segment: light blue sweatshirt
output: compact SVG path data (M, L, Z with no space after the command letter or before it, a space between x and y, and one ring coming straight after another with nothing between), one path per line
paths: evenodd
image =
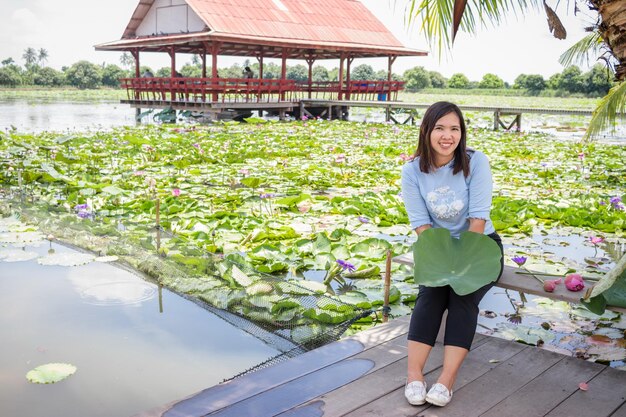
M435 228L447 228L451 233L452 237L459 238L461 232L468 230L470 218L486 220L484 234L488 235L496 231L490 219L493 183L488 158L480 151L467 151L470 158L470 174L466 179L461 171L453 175L453 160L447 164L429 173L420 172L418 157L403 166L401 183L402 189L402 195L410 224L413 229L428 224Z

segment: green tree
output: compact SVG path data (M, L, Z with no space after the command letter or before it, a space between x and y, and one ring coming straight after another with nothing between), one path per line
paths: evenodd
M17 86L22 84L22 79L20 73L15 69L16 65L8 65L0 68L0 85L4 86L13 87Z
M101 85L102 79L101 67L87 61L83 60L74 64L69 68L67 70L65 74L67 82L71 85L82 89L91 88L95 88Z
M159 68L156 72L154 72L148 67L141 66L140 74L141 73L145 72L146 69L149 69L155 76L156 77L160 77L167 78L171 77L171 67L169 66Z
M33 81L35 85L48 86L60 86L64 84L65 78L63 73L54 69L50 67L43 67L36 72L33 77Z
M443 75L436 71L428 71L429 79L430 77L432 87L434 88L438 88L442 89L447 87L447 81L445 77Z
M351 80L375 80L375 73L371 65L365 64L361 64L351 69Z
M494 74L488 73L483 76L483 77L478 86L478 88L485 89L497 89L504 88L504 82L501 78Z
M12 57L9 57L9 58L2 60L1 63L3 66L7 66L15 63L15 62Z
M582 73L581 69L577 66L570 66L563 71L559 80L558 89L566 91L570 93L580 93L584 92Z
M405 89L411 91L415 91L430 87L431 87L431 80L429 75L427 71L422 66L418 66L405 71L403 75L403 79L405 82Z
M312 81L319 82L325 82L329 81L328 69L320 65L319 65L312 67Z
M515 80L513 87L515 89L520 89L527 90L531 94L535 95L543 91L546 87L546 82L542 76L538 74L520 74Z
M134 68L135 64L135 60L133 56L128 52L124 52L120 57L120 64L125 68L128 70L132 70Z
M22 57L24 59L25 63L25 68L30 69L36 65L37 61L37 53L35 49L31 47L29 47L24 50Z
M105 66L102 70L102 83L104 86L115 87L120 87L120 79L128 76L128 72L124 70L118 66L114 64L110 64Z
M47 62L49 55L48 51L46 49L42 48L40 48L38 52L37 59L38 65L43 67L46 62Z
M451 76L451 77L448 82L448 87L450 88L461 89L467 88L471 85L469 80L464 74L460 73L456 73Z
M330 81L337 82L339 79L339 69L336 67L328 71L329 82Z
M586 94L593 96L605 96L609 91L613 84L612 79L614 74L601 64L596 64L587 72L582 74L583 85L583 89Z
M308 79L308 68L301 64L296 64L298 65L288 67L286 77L287 79L294 80L300 82L306 82Z
M202 77L202 69L200 66L192 64L186 64L180 69L180 73L185 77L195 77L199 78ZM211 72L207 72L208 75Z

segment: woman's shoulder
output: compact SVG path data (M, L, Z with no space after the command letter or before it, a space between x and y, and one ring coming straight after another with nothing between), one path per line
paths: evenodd
M474 149L468 148L467 150L467 154L470 160L470 164L483 163L487 163L489 162L487 157L483 152Z
M405 175L417 175L419 172L419 156L417 156L412 159L408 161L403 165L402 170L402 174Z

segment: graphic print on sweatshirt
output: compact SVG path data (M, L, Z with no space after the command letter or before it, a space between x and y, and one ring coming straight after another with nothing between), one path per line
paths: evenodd
M448 186L443 186L438 188L437 188L427 194L427 203L429 206L430 210L437 218L444 219L450 219L458 216L464 207L463 201L457 197L455 192Z

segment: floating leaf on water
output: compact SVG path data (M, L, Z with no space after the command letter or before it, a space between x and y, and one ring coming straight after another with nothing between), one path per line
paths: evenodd
M37 258L37 262L41 265L46 265L50 266L54 265L63 266L77 266L87 264L91 262L95 259L95 256L89 254L77 253L68 253L60 253L50 254L44 257Z
M26 243L42 241L45 237L39 232L30 231L32 232L8 232L0 233L0 243Z
M35 252L20 250L8 250L0 252L0 260L6 262L15 262L28 261L36 258L40 255Z
M247 294L253 296L261 294L266 294L271 293L274 289L272 285L266 282L258 281L253 284L245 288Z
M553 340L556 336L552 333L540 328L532 328L522 325L517 325L503 324L496 330L504 339L514 340L531 345L538 345Z
M58 382L68 377L76 372L77 368L71 364L63 363L51 363L39 366L30 371L26 375L26 377L30 382L40 384L49 384Z
M588 354L592 356L596 356L596 361L610 362L613 361L621 361L626 359L626 349L620 346L614 345L592 345L587 351Z

